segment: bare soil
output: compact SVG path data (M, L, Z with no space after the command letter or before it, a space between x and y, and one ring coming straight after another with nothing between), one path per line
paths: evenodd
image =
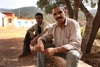
M23 42L26 31L28 28L22 28L8 27L0 27L0 67L36 67L36 60L37 60L36 56L36 52L35 52L33 47L31 46L32 52L33 53L29 56L22 58L18 58L18 57L22 52ZM100 50L99 52L100 48L100 40L95 40L98 41L99 45L95 45L94 43L92 50L92 53L87 55L84 55L82 59L83 61L89 64L94 67L98 67L98 66L100 63Z
M0 35L1 33L0 38L0 67L36 67L36 51L35 53L34 49L30 48L32 49L32 54L29 56L22 58L18 58L18 57L22 52L23 41L26 31L28 28L20 28L8 27L6 28L0 27Z

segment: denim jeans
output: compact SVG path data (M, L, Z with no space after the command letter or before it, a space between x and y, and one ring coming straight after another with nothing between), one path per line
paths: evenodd
M65 59L66 60L66 64L67 66L65 67L78 67L78 61L81 57L81 54L76 50L71 50L66 53L67 54L63 53L56 54L54 55L59 56ZM40 52L38 52L37 55L38 59L37 60L37 67L46 67L46 56ZM49 43L45 43L44 45L45 49L51 47L55 47L55 46Z

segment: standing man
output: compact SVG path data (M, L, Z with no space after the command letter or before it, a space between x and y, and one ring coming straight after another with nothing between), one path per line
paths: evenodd
M31 53L31 50L30 50L30 42L32 45L35 44L39 36L39 37L47 31L48 28L48 23L43 21L43 16L42 13L36 13L35 16L37 22L36 24L27 30L27 32L25 36L25 39L24 39L24 44L23 44L23 53L18 57L21 58L26 56L29 55ZM31 40L32 40L32 43ZM32 39L33 39L33 40Z
M36 56L38 56L37 67L45 67L46 61L45 59L48 57L55 55L62 57L65 59L66 59L67 66L65 67L77 67L78 65L78 61L81 57L82 56L81 49L81 34L80 27L78 23L78 22L73 19L69 18L66 17L66 12L64 8L60 6L55 6L52 11L53 16L56 21L56 23L43 35L38 39L38 44L37 42L36 50L38 51L38 55ZM52 39L54 40L54 45L46 42L51 39Z

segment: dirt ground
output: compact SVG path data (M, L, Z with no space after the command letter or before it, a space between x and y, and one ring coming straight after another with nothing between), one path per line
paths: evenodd
M21 28L9 27L3 28L5 27L0 27L0 67L36 67L36 60L37 60L36 56L36 52L35 52L33 47L31 47L32 51L32 54L29 56L22 58L18 58L18 57L22 52L23 41L26 31L28 28ZM99 52L95 52L100 49L100 46L99 47L95 46L94 45L92 52L94 51L94 53L88 55L84 55L82 59L84 61L94 67L98 67L98 66L100 63L100 52L98 51ZM99 44L100 44L100 40L98 40Z
M36 55L33 48L31 48L32 50L32 55L22 58L18 58L18 57L22 52L23 41L26 31L28 28L16 28L10 27L4 28L0 27L0 67L36 67Z

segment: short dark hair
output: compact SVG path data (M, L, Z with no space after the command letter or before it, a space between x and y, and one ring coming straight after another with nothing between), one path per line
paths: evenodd
M43 14L41 13L37 13L36 12L35 17L37 16L41 16L41 18L43 18Z

